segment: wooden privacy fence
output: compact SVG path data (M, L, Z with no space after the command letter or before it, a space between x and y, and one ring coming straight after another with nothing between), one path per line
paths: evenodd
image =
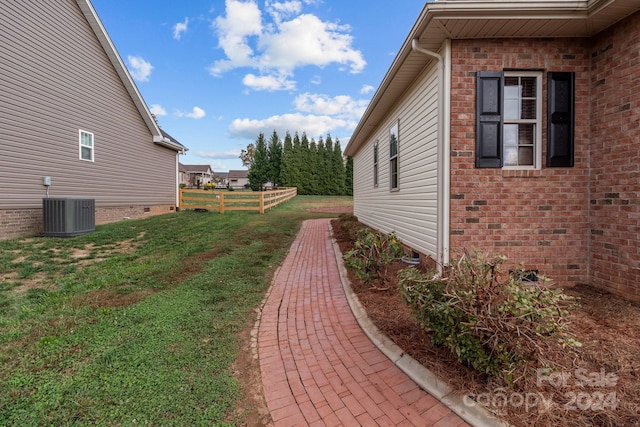
M268 209L272 208L291 199L297 195L297 187L259 192L247 191L218 191L190 189L179 189L179 205L180 209L198 209L217 210L222 214L226 211L240 210L251 211L257 211L262 214Z

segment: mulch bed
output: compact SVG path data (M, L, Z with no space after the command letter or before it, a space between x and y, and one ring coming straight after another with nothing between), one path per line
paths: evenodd
M480 374L457 361L446 349L434 346L413 319L409 307L403 303L397 290L396 273L407 265L398 261L390 267L387 282L388 290L381 290L365 284L349 272L352 287L375 325L407 353L432 372L445 380L460 394L468 393L503 420L515 426L640 426L640 304L633 303L586 285L581 285L564 291L568 294L579 298L579 305L570 314L572 332L582 344L580 348L547 355L557 368L555 371L532 371L531 377L514 387ZM343 254L353 247L353 242L339 227L339 220L332 220L334 236Z

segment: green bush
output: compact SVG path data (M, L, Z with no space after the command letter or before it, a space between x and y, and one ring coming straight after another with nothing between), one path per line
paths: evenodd
M346 214L344 213L339 215L338 219L340 229L348 239L349 241L354 242L358 239L358 231L364 227L358 220L356 216L352 214Z
M356 277L368 284L377 281L383 285L386 281L386 274L388 266L394 261L400 258L404 252L402 244L393 232L388 234L381 234L362 226L357 232L357 238L354 244L354 248L346 253L344 257L347 267L355 270Z
M546 366L544 355L548 351L581 344L569 334L566 316L573 303L573 299L560 291L548 288L536 282L523 282L518 274L504 273L502 267L507 258L498 256L489 259L476 253L465 253L460 259L453 262L443 278L431 273L424 274L412 267L399 272L398 285L402 298L411 308L417 322L428 334L433 343L448 348L457 359L478 371L513 383L525 374L521 371L531 364Z

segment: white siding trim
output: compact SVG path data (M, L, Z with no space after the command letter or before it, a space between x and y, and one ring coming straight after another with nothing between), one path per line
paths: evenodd
M439 222L439 244L440 252L438 255L438 260L443 266L449 264L450 254L450 236L451 210L450 206L451 194L450 182L451 168L451 139L450 130L451 108L451 44L450 40L446 40L444 44L442 53L444 78L443 85L440 92L444 97L442 105L443 109L440 113L442 115L440 123L443 127L442 131L441 154L439 163L440 169L439 177L440 181L440 193L438 214Z

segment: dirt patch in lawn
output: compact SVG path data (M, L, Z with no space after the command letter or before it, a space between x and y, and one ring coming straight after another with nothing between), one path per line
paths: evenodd
M571 331L582 344L582 348L548 356L557 368L553 371L532 370L531 376L524 384L512 387L500 381L480 374L457 361L446 349L433 345L413 319L409 307L403 303L397 290L396 272L408 265L397 261L389 270L388 290L377 290L359 280L349 270L349 276L352 287L375 325L407 353L432 372L445 380L461 394L468 394L502 419L515 426L640 426L640 304L633 303L583 284L566 290L568 294L579 298L579 305L570 313ZM343 254L351 249L354 242L338 227L338 220L332 220L334 236Z
M323 213L346 214L350 214L353 213L353 206L330 206L328 207L323 207L311 208L307 211Z

